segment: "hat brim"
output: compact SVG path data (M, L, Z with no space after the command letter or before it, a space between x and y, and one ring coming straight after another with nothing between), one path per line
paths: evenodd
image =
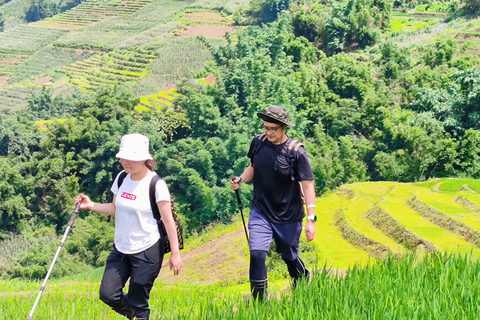
M153 160L153 158L150 154L140 153L135 153L123 151L121 151L116 154L116 158L118 158L133 161L138 161Z
M265 114L261 112L258 112L257 115L260 118L265 121L269 122L282 124L286 125L290 127L294 127L295 125L292 123L288 121L286 122L280 120L276 118Z

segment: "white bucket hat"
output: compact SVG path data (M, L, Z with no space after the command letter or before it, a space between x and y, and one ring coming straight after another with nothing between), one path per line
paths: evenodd
M118 158L134 161L153 160L153 159L149 152L149 139L145 136L141 134L136 133L124 135L121 139L120 149L116 156Z

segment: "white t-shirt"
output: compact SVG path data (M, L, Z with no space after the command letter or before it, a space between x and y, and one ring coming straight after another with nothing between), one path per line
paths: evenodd
M125 254L134 254L146 250L156 243L160 238L157 222L153 215L149 199L149 187L151 179L156 173L152 171L146 177L139 181L132 181L128 173L119 189L117 186L118 174L110 190L116 195L115 200L116 213L115 211L115 237L114 242L117 250ZM156 184L155 193L156 202L161 201L170 201L170 194L167 186L164 180L160 179Z

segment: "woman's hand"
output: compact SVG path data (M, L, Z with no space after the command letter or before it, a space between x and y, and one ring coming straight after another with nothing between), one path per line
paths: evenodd
M74 207L81 201L81 203L79 209L82 209L93 210L94 203L88 196L83 194L80 194L75 198Z
M169 260L169 264L170 270L173 270L174 274L174 275L178 275L182 267L182 263L181 258L179 253L174 254L173 252L170 256Z

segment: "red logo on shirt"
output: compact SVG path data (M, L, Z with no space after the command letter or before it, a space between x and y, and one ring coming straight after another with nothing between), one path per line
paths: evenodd
M128 192L123 192L121 196L123 198L131 200L135 200L136 198L136 196L132 194L126 193Z

